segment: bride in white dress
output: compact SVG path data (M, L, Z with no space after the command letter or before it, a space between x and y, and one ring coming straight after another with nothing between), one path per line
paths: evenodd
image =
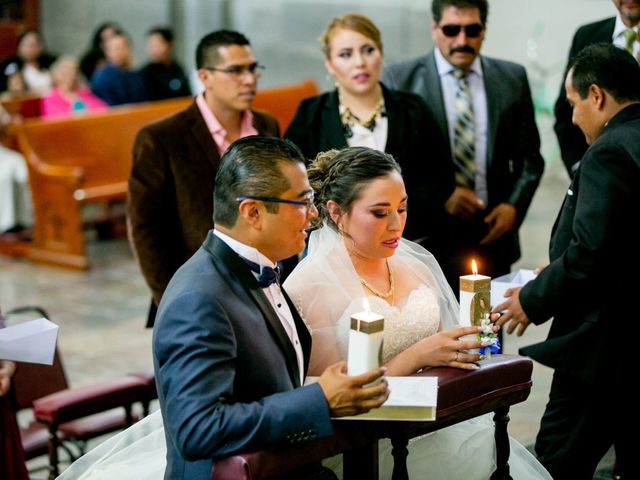
M328 365L346 358L350 315L363 310L363 298L367 298L372 310L385 317L383 356L389 375L409 375L423 368L442 365L473 369L478 356L456 351L477 345L459 341L458 304L434 257L420 246L401 238L407 214L407 197L397 164L386 154L364 148L355 147L318 155L309 170L310 183L316 194L316 200L323 226L311 235L307 256L287 279L284 286L311 331L313 339L309 375L316 375ZM495 447L493 422L490 414L443 429L410 442L407 464L410 478L449 479L488 479L495 468ZM518 442L511 439L510 467L513 479L551 478L542 465ZM380 444L380 479L390 478L393 466L390 442ZM340 456L324 462L335 471L340 472Z
M454 296L433 256L415 243L400 239L406 218L407 199L398 165L386 154L360 147L320 155L310 170L310 180L317 194L317 204L326 224L311 235L308 254L289 277L284 286L314 336L309 375L318 374L326 366L346 357L349 316L362 309L362 299L367 297L372 310L385 315L383 354L388 375L407 375L426 367L444 365L472 370L479 356L457 351L478 346L477 342L459 341L461 327L456 326L458 306ZM410 478L487 480L495 468L495 448L491 416L482 416L410 441L407 463ZM59 478L66 479L92 479L133 478L137 480L163 478L166 450L161 413L157 411L125 431L108 440L71 465ZM530 453L515 440L511 440L510 468L513 479L551 479L549 475ZM393 468L390 443L382 441L379 448L381 480L389 479ZM324 463L340 475L341 463L339 455Z

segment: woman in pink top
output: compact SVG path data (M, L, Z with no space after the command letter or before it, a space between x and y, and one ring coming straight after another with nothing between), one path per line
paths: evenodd
M54 87L47 96L42 98L41 111L41 117L61 117L70 115L76 112L105 110L109 106L97 97L85 86L80 84L80 79L78 63L72 56L61 56L50 68L51 74L53 79Z

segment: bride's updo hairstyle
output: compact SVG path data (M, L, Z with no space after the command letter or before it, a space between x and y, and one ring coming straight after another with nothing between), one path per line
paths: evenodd
M354 202L359 199L363 188L372 181L386 176L393 172L401 173L401 168L391 155L380 151L364 147L350 147L342 150L331 150L319 153L308 168L308 176L310 184L315 193L315 203L319 213L316 223L320 224L324 221L335 230L339 230L337 226L332 220L326 206L328 201L332 200L338 204L343 213L349 213Z

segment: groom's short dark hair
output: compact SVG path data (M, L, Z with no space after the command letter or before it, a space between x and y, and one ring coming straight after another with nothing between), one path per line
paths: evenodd
M238 140L231 145L221 158L215 181L214 198L214 223L229 228L234 227L239 214L237 198L243 196L254 196L277 197L290 188L289 184L280 167L280 163L305 163L304 156L296 145L289 141L274 137L250 136ZM265 203L265 207L270 213L278 212L278 203Z

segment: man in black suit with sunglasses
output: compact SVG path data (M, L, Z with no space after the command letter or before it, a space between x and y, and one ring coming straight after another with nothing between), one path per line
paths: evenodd
M482 273L497 277L509 272L512 264L520 257L518 231L543 173L544 163L539 151L540 143L527 76L523 67L514 63L481 56L480 51L484 38L488 12L487 0L433 0L432 5L432 37L436 46L430 54L392 66L384 74L383 81L388 87L416 93L423 97L450 149L449 154L455 166L457 187L445 205L438 237L428 245L437 257L454 291L458 291L459 276L470 272L470 264L472 257L479 261Z

